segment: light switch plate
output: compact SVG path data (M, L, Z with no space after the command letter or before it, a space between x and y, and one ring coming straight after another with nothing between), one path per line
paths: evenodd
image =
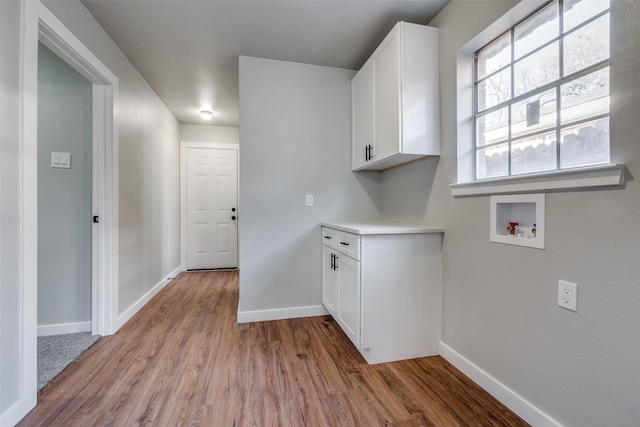
M71 168L71 153L55 152L51 152L51 168Z

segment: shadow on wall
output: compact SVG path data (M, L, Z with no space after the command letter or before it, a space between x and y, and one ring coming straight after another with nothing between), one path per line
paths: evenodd
M376 171L360 171L358 172L353 172L359 185L364 191L371 202L375 205L377 205L379 200L380 187L379 187L381 180L381 173Z
M383 176L382 183L382 213L384 218L390 220L397 218L414 218L410 221L422 223L427 213L427 206L434 184L440 156L433 156L408 163L382 172ZM408 193L412 197L407 197Z

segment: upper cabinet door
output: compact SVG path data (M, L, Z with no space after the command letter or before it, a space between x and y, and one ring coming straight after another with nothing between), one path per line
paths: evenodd
M387 36L352 81L352 150L354 155L351 169L384 170L420 158L440 154L439 111L439 52L438 29L421 25L399 22ZM365 151L366 161L361 161L362 151Z
M375 148L372 158L374 162L401 152L400 117L400 35L398 31L393 31L376 51L373 57L373 82L374 104L374 130Z
M374 131L373 88L373 71L372 62L368 61L356 75L352 80L351 86L352 102L352 169L358 169L366 165L371 159L371 153L375 150Z

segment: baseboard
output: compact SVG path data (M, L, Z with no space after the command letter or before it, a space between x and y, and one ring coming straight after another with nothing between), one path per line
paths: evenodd
M92 321L86 322L80 322L59 324L43 325L38 325L37 330L37 337L47 336L67 334L75 333L88 332L92 332Z
M17 425L25 416L29 411L35 407L37 402L35 381L34 383L33 393L22 393L20 400L0 414L0 427L8 427Z
M323 305L317 305L313 306L308 306L277 309L250 311L238 311L237 316L237 323L243 323L265 321L318 316L330 314Z
M171 280L172 280L176 278L181 272L186 271L183 267L184 266L180 265L166 277Z
M174 278L181 272L181 268L178 267L170 273L161 281L152 288L137 301L120 315L119 315L117 320L118 324L116 330L126 323L130 319L148 302Z
M440 341L439 346L439 351L441 356L470 378L498 400L530 424L537 427L552 426L559 427L561 424L546 414L512 390L447 345Z

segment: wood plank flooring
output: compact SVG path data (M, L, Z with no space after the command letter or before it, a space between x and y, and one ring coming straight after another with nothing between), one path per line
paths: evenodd
M27 426L219 426L227 427L258 426L522 426L528 425L439 356L369 366L329 316L244 324L237 324L238 272L183 272L154 298L115 335L102 338L38 394L38 405L18 425Z

